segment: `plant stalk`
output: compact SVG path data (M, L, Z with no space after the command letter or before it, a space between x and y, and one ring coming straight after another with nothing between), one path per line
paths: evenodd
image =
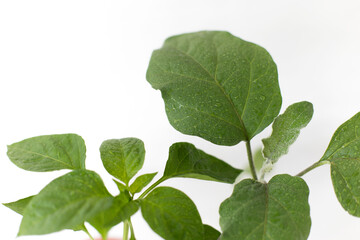
M156 182L153 184L140 195L138 199L142 199L143 198L152 190L157 186L167 179L166 177L163 177L161 178Z
M134 229L130 218L128 221L130 229L131 237L131 239L135 239L135 234Z
M330 163L329 161L320 161L318 162L317 162L313 164L307 168L296 175L296 176L301 177L312 170L320 166Z
M247 154L250 168L252 176L254 180L258 180L256 172L253 158L252 153L250 142L250 140L247 140L246 143Z
M91 235L86 228L82 231L84 231L86 233L91 240L95 240L94 239Z
M127 220L124 221L123 234L123 240L128 240L128 238L129 224Z

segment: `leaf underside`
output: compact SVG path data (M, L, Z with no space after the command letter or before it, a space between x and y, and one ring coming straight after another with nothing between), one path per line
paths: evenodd
M162 48L153 52L147 72L147 79L153 88L160 90L165 103L165 108L169 121L173 127L182 133L201 137L216 144L225 145L234 145L244 140L249 140L269 125L278 114L281 106L281 96L278 83L277 68L271 57L266 50L261 47L238 38L226 32L212 31L206 31L175 36L166 40Z
M309 102L304 101L293 104L287 108L285 112L281 115L276 118L274 122L272 127L273 131L270 137L262 140L264 145L263 153L266 158L271 160L274 164L281 156L288 153L288 150L291 144L293 144L299 135L301 129L307 126L311 119L313 114L313 105Z
M306 240L309 234L311 225L310 214L310 210L308 202L308 197L309 191L305 182L300 178L287 175L277 175L271 179L267 185L250 179L246 179L242 181L235 186L233 194L220 205L220 225L223 231L220 240L227 240L242 239L253 240L257 240L261 239L266 240Z

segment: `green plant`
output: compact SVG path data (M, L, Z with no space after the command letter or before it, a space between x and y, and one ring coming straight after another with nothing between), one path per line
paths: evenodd
M287 153L290 145L296 140L302 128L308 124L313 114L312 103L300 102L289 106L283 114L279 115L282 101L275 64L266 50L254 44L242 40L226 32L198 32L171 37L167 40L162 48L153 52L147 73L147 79L152 86L161 91L169 121L174 128L183 133L198 136L215 144L232 146L245 141L252 178L242 180L236 184L232 195L222 203L219 209L221 232L203 223L195 205L187 195L172 187L157 187L167 179L181 177L209 180L232 184L242 171L186 142L174 143L169 150L169 155L163 175L148 188L156 173L143 174L134 178L144 163L145 149L142 141L135 138L105 140L100 147L101 159L106 170L113 176L119 192L116 196L110 195L98 174L85 168L85 144L83 139L75 134L48 135L26 139L8 146L8 156L13 163L26 170L40 172L68 169L72 171L48 183L38 194L4 205L23 215L18 235L34 235L51 233L65 229L82 230L89 234L84 223L89 223L106 239L109 230L123 221L125 240L136 238L130 217L140 209L144 218L152 229L163 238L169 240L230 240L239 239L256 240L260 239L295 240L307 239L311 228L310 209L308 202L309 189L301 176L322 164L330 164L332 179L336 194L344 209L354 216L360 216L359 172L360 168L360 114L357 114L338 128L322 158L296 176L284 174L274 176L268 183L263 178L281 156ZM273 130L270 137L263 140L263 165L260 171L256 169L250 141L272 123Z
M75 134L62 134L33 137L8 146L8 155L11 161L19 167L31 171L41 172L68 169L72 171L52 181L37 194L5 205L23 216L18 235L35 235L46 234L59 231L63 229L82 230L92 238L83 223L88 222L98 231L105 240L110 229L123 221L124 229L123 240L129 239L129 230L131 234L131 239L136 239L130 217L140 209L144 218L155 232L166 239L203 239L217 239L218 231L207 225L203 225L202 221L196 207L189 197L180 191L170 187L156 187L167 179L178 177L187 177L217 181L227 183L233 183L241 171L187 143L175 143L170 147L169 156L164 173L161 178L144 191L142 191L153 179L157 173L151 173L138 176L135 180L131 181L136 174L143 166L145 154L144 142L136 138L111 139L103 142L100 148L101 158L105 169L114 177L114 181L119 190L119 195L113 196L109 193L99 175L85 168L85 155L86 149L84 141L81 137ZM140 196L134 197L141 192Z

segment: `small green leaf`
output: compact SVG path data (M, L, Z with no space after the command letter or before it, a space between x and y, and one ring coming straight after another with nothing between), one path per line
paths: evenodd
M216 181L220 182L229 183L233 183L238 175L242 172L242 170L234 168L225 162L198 149L193 145L189 143L181 142L183 143L176 143L171 146L169 152L169 157L165 167L164 176L166 178L180 177L193 178Z
M100 212L106 210L113 203L113 198L106 189L100 177L95 172L84 170L75 170L54 180L43 189L30 201L25 210L23 215L23 219L20 226L19 235L38 235L50 233L62 230L75 228Z
M111 206L105 211L101 212L89 220L88 221L104 238L112 227L129 218L138 211L139 207L138 203L130 200L126 194L122 193L115 198Z
M178 240L180 239L185 240L204 239L204 231L200 216L195 205L190 198L180 191L176 189L168 187L160 187L155 189L145 198L141 200L141 211L144 218L152 229L163 238L167 240Z
M269 125L279 113L282 101L278 81L278 77L276 65L267 51L259 46L236 37L227 32L213 31L205 31L201 32L191 33L171 37L166 40L162 48L154 51L151 58L146 77L152 87L161 91L169 121L173 127L182 133L201 137L216 144L225 145L234 145L242 141L251 139Z
M120 192L123 192L128 190L128 189L125 185L114 179L113 180L117 186Z
M360 217L360 190L359 186L360 178L360 113L358 113L340 126L335 132L326 151L320 161L329 161L331 166L331 176L335 192L338 199L344 209L354 216Z
M122 181L127 185L128 185L130 179L142 168L144 160L145 155L145 151L144 144L140 139L134 138L126 138L122 139L117 139L107 140L103 142L100 148L101 156L102 161L105 168L111 175Z
M43 172L64 169L85 169L86 147L83 139L79 136L75 134L62 134L58 135L52 135L40 136L26 139L8 146L8 156L14 164L23 169L30 171Z
M157 173L156 171L155 173L145 174L138 177L136 179L131 185L129 189L132 194L138 193L151 182Z
M34 196L29 196L29 197L18 200L14 202L6 203L2 204L5 206L16 212L22 216L25 209Z
M218 240L219 236L220 238L221 233L212 227L208 225L203 225L204 227L204 240Z
M309 234L311 225L309 204L308 199L309 190L305 182L300 178L287 175L277 175L271 179L268 184L261 183L250 179L246 179L242 181L235 186L233 194L220 205L220 225L223 231L220 240L226 240L242 239L253 240L306 240Z
M313 115L313 105L309 102L304 101L293 104L287 108L285 112L281 115L276 118L273 124L273 130L272 135L268 138L263 139L264 148L263 152L265 157L270 160L274 163L283 155L288 153L289 146L295 142L300 133L300 129L304 128L310 121Z
M262 149L260 148L258 148L258 149L254 151L254 157L253 155L255 169L259 171L261 169L263 165L266 161L266 160L263 155ZM250 172L250 169L249 170Z

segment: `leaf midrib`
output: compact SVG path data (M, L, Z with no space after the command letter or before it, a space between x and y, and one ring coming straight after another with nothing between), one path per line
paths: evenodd
M25 149L14 147L12 147L13 149L22 151L28 153L43 157L43 158L47 158L55 161L65 165L66 167L67 165L70 169L74 169L74 166L72 166L69 164L53 157L49 156L39 153L35 152Z
M173 46L170 47L172 48L183 54L188 57L192 60L198 65L209 75L211 79L213 79L216 84L224 95L231 106L231 107L235 114L239 122L240 127L239 125L238 127L243 133L247 141L249 140L248 134L246 130L245 125L234 104L230 97L225 91L224 89L217 80L216 77L216 73L218 65L218 50L214 43L212 42L216 50L216 67L215 76L212 76L210 72L199 62L197 60L187 53Z

